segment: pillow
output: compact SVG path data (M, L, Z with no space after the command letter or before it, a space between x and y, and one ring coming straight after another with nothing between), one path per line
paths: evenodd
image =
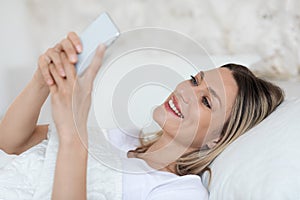
M204 184L206 185L210 193L210 200L224 199L227 200L249 200L270 199L274 200L291 199L300 199L300 106L300 99L290 99L285 101L269 116L262 122L247 132L230 145L211 163L212 177L210 185L208 187L208 172L203 175Z

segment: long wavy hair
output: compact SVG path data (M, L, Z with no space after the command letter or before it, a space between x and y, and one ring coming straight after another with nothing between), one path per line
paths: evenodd
M230 70L238 86L238 92L228 120L224 124L220 134L220 138L217 144L213 148L209 149L202 148L198 150L185 154L178 158L175 163L176 167L176 174L181 176L184 175L193 174L201 176L207 169L210 173L209 165L226 147L244 133L259 123L274 111L281 103L284 99L284 93L281 88L267 81L255 76L248 68L241 65L233 64L232 63L221 66L221 68L226 68ZM140 137L141 146L130 151L137 154L146 152L150 146L156 142L162 134L162 130L154 134L156 136L149 140L149 138L145 137Z

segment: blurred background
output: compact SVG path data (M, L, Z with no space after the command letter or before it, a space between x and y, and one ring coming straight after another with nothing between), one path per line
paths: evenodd
M285 87L292 88L287 94L299 94L300 66L300 0L254 0L250 1L244 0L184 0L81 0L1 0L0 37L0 117L4 114L7 107L30 79L36 67L38 56L61 40L70 31L74 31L80 34L102 11L107 11L121 30L125 31L140 27L151 26L171 29L186 34L201 44L212 57L217 65L223 64L227 62L238 62L246 65L253 69L259 75L272 80ZM40 122L47 121L49 114L46 108L42 113ZM173 45L177 45L175 40Z

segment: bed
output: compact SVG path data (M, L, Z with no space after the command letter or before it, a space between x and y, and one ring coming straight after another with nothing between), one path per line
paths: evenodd
M208 189L210 194L210 200L249 200L270 199L274 200L289 199L300 199L300 133L300 82L296 80L277 81L273 81L283 88L286 94L287 99L276 111L260 124L231 144L211 165L212 175L210 184L208 184L208 175L204 174L202 178L204 183ZM1 103L1 115L3 115L8 105L29 80L32 73L27 69L15 67L7 69L1 68L1 89L0 98L4 100ZM136 96L131 97L130 107L137 115L129 114L123 117L129 116L134 122L128 128L145 128L144 124L149 121L149 113L151 113L151 107L140 107L138 102L142 100L151 105L158 103L164 99L171 88L167 88L155 94L162 97L154 102L148 99L143 99L145 96L144 91L135 92ZM116 123L116 118L106 116L114 116L113 110L109 110L107 105L111 105L112 94L106 96L107 98L101 99L102 103L97 106L94 100L92 112L94 112L90 117L89 121L90 125L97 123L104 129L108 130L120 125ZM239 64L250 65L257 57L249 55L238 56L212 56L215 65L219 65L230 62L241 63ZM51 121L50 108L49 101L47 101L40 116L39 123L46 123ZM100 83L104 79L99 79L96 86L100 88L103 93L109 92L110 88ZM9 74L20 76L17 83L14 79L8 78ZM0 170L9 160L1 159ZM188 78L192 70L187 70L183 76ZM119 67L120 77L122 69L126 70L125 66ZM103 96L95 94L94 98L97 100ZM171 60L169 63L178 64L177 60ZM156 126L149 126L151 131L156 129ZM101 115L97 114L97 110L102 110ZM115 81L120 80L118 76L115 76ZM140 113L148 113L146 116ZM114 80L111 80L112 85Z

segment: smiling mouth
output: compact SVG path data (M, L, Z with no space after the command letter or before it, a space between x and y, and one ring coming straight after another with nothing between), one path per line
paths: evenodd
M179 108L178 109L178 105L176 101L177 100L173 100L174 98L174 97L169 100L170 101L165 102L165 106L167 110L171 112L178 117L183 118L184 118L184 117Z

